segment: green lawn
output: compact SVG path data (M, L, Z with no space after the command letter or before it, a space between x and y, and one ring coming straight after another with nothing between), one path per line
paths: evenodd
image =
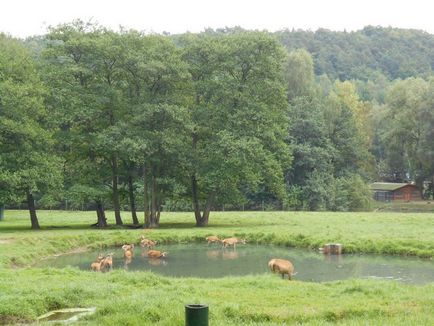
M295 281L283 281L274 275L239 277L201 280L192 278L180 279L163 277L147 272L127 272L118 270L104 275L70 268L60 270L30 267L42 257L83 248L96 248L136 241L144 231L126 228L112 228L105 230L88 229L88 225L95 222L95 212L71 212L45 211L39 212L41 231L30 231L27 211L6 211L5 220L0 223L0 324L34 320L37 316L53 309L80 306L97 306L97 313L87 318L84 324L117 325L183 325L183 304L194 302L204 302L210 305L210 325L269 325L296 324L323 325L340 323L347 325L434 325L434 284L415 286L400 283L369 280L350 280L318 284ZM367 252L415 255L432 258L434 254L434 213L390 213L270 212L212 212L209 228L195 228L193 213L164 213L161 218L162 228L145 233L151 238L165 242L202 241L206 235L242 236L254 243L269 243L292 246L316 248L327 242L343 242L346 252ZM123 213L124 222L130 221L128 214ZM109 223L115 219L108 213Z

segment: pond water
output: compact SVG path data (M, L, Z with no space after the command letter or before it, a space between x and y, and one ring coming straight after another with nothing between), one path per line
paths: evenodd
M351 278L395 280L413 284L422 284L434 282L434 261L420 258L379 255L325 255L313 251L275 246L257 245L238 245L236 249L223 249L218 245L184 244L158 246L155 250L168 251L168 256L161 259L151 259L146 256L146 250L141 248L135 248L133 260L128 264L124 262L122 249L117 248L105 249L104 253L114 252L113 268L135 271L142 270L148 270L160 274L173 277L185 277L218 278L228 276L253 275L269 273L267 263L272 258L280 258L292 260L297 274L292 278L296 280L318 282L339 280ZM67 266L74 266L84 270L90 270L90 265L96 258L101 250L82 253L68 254L42 261L36 266L61 268Z

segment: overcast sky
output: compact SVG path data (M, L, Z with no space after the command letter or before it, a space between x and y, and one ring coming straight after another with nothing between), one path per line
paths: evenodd
M181 33L186 31L197 32L209 27L214 28L239 26L250 29L266 29L270 31L288 28L316 30L321 27L333 30L356 30L368 25L377 25L421 29L434 34L434 0L270 0L112 0L76 0L72 1L58 0L0 0L0 31L19 37L23 37L45 33L48 26L72 21L77 18L94 21L116 30L120 26L151 32L159 32Z

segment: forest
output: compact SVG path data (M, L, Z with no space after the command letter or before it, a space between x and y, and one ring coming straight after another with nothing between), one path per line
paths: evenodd
M178 35L147 34L132 30L113 31L96 24L76 21L50 28L46 35L20 40L0 33L0 203L10 208L29 208L32 229L39 228L36 208L94 210L97 218L95 226L107 227L106 208L115 211L115 225L126 223L158 228L161 211L193 211L197 226L207 226L211 210L316 210L349 211L369 210L371 204L370 181L406 182L414 181L427 199L434 199L434 35L419 31L369 26L358 32L347 32L286 30L273 33L230 28ZM121 216L121 211L129 211L132 217Z

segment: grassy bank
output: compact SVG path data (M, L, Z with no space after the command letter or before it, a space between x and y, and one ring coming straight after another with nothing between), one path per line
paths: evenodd
M358 325L434 325L434 284L411 286L396 282L383 282L371 280L351 280L319 284L296 281L283 281L274 275L268 275L204 280L168 278L145 272L127 272L119 270L104 274L94 273L71 268L59 270L27 267L43 257L77 249L96 248L136 241L145 230L110 228L106 230L94 230L87 227L96 220L93 212L40 212L41 231L31 231L26 211L7 211L5 220L0 223L0 324L31 321L41 314L54 309L79 306L97 306L97 314L87 317L83 324L102 325L183 325L185 303L202 302L210 304L210 325L265 325L300 324L323 325L333 324ZM366 252L400 254L434 257L434 214L426 213L409 214L393 213L338 213L274 212L223 212L212 214L209 228L195 228L193 215L189 213L167 213L162 216L160 229L145 232L149 238L170 242L201 241L209 234L245 236L250 242L268 243L315 248L330 241L343 243L347 252ZM130 217L124 212L124 221ZM113 221L113 216L109 213L109 221Z
M321 284L282 280L278 277L271 275L255 277L229 278L210 280L165 278L145 272L127 272L118 270L111 273L100 274L70 269L63 270L45 269L24 269L16 271L6 270L0 271L0 276L3 280L0 286L0 322L19 322L33 319L38 315L57 308L81 306L97 306L97 313L86 320L84 324L99 325L183 325L184 317L184 303L207 303L210 307L210 325L265 325L300 324L323 325L338 323L348 325L432 325L434 321L434 284L421 287L409 286L392 282L384 282L355 280Z

